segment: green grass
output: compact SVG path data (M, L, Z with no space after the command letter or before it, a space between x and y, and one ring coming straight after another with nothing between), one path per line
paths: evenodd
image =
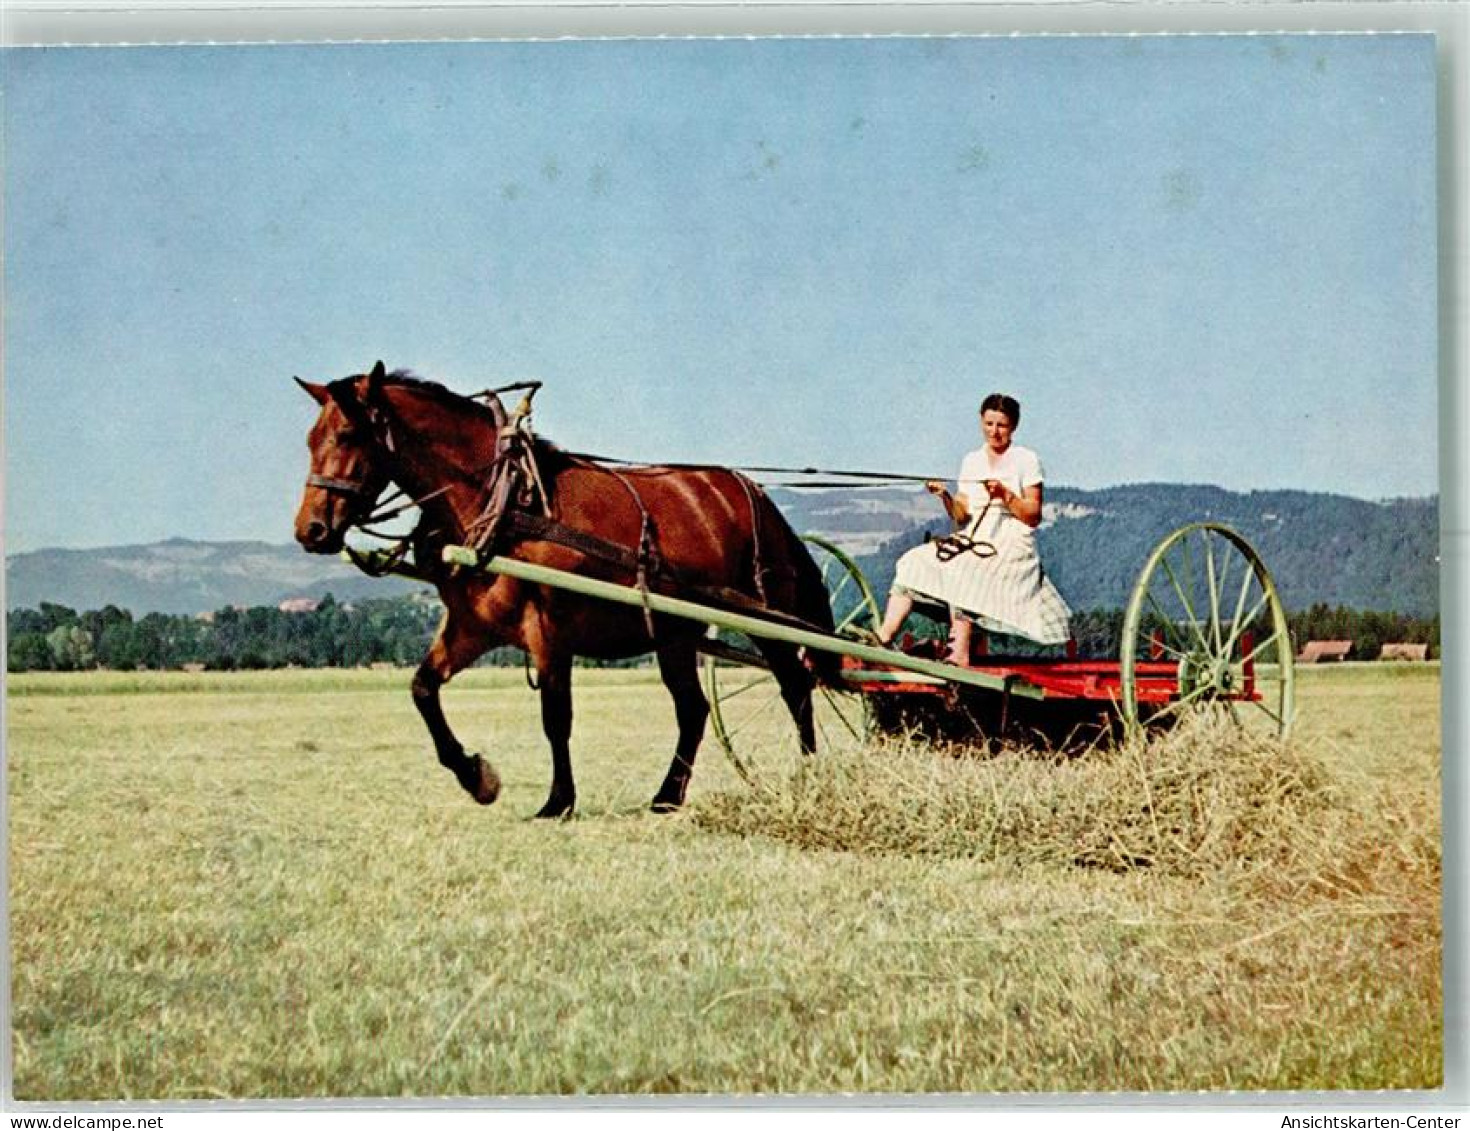
M671 707L650 671L578 671L575 696L579 818L552 824L530 821L550 783L536 703L520 672L472 670L445 694L451 723L498 766L506 787L499 804L483 811L435 763L400 671L10 677L8 701L9 879L15 1095L28 1100L688 1092L719 1093L1436 1088L1441 1079L1438 666L1359 666L1301 672L1301 739L1285 752L1201 732L1068 763L1013 749L990 759L947 759L901 744L831 754L796 781L753 793L708 740L685 813L659 818L644 811L666 768L675 732ZM1130 850L1109 857L1109 828Z

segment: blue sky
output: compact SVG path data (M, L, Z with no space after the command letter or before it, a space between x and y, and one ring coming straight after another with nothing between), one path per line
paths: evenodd
M1331 491L1373 499L1437 491L1435 43L1429 36L1196 36L571 42L206 48L10 49L4 62L6 551L191 537L289 540L314 409L289 378L331 379L384 360L467 391L527 376L542 379L537 426L565 446L627 458L875 469L950 476L978 438L974 411L986 392L1009 391L1024 405L1018 440L1040 451L1051 483L1085 488L1152 480Z

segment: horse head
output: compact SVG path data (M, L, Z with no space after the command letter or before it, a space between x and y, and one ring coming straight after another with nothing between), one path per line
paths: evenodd
M295 524L295 538L308 552L324 554L340 552L348 529L368 516L389 481L388 454L379 434L375 404L385 375L381 360L369 374L350 377L323 385L296 380L320 406L320 413L308 436L310 469Z

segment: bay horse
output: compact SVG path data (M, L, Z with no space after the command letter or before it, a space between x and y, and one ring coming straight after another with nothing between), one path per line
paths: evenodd
M682 806L709 711L696 671L702 625L514 579L444 566L439 555L447 544L477 544L481 550L606 580L698 595L709 603L747 611L756 606L825 633L834 628L829 600L820 572L801 541L761 488L734 470L711 467L619 467L567 452L514 426L493 393L484 404L402 371L387 373L380 361L370 372L322 384L299 381L321 408L309 435L310 471L295 523L295 538L308 553L333 554L343 550L349 529L369 518L390 482L419 505L420 519L411 538L417 571L436 586L446 612L410 687L440 762L478 803L489 805L500 794L500 776L480 754L468 754L447 723L440 702L440 687L493 646L510 644L525 650L536 673L543 728L551 749L553 781L538 818L569 817L577 800L570 756L572 657L624 658L652 652L675 708L678 734L674 757L651 805L658 812ZM805 752L815 750L812 693L817 677L835 677L835 656L813 655L810 668L793 645L761 639L754 641L775 676Z

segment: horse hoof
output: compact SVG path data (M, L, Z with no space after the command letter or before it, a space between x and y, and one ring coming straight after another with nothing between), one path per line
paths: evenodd
M538 820L570 819L574 813L575 802L551 798L537 813L534 818Z
M491 765L478 755L473 755L474 775L468 782L464 783L476 802L482 805L489 805L497 800L501 787L501 781L498 774Z
M671 814L677 812L682 806L682 801L657 798L652 802L650 808L653 813L662 814Z

